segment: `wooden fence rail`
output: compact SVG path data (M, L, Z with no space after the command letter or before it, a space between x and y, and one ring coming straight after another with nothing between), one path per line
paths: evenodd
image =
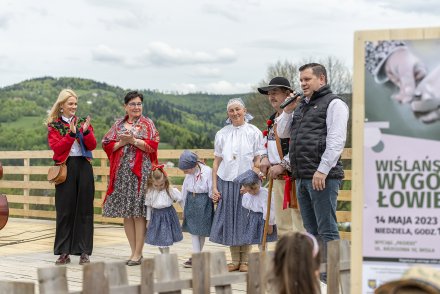
M192 255L192 278L181 279L179 275L177 254L160 254L152 258L143 260L141 267L141 280L139 285L129 285L126 266L123 262L111 263L104 263L100 262L83 265L83 276L82 291L69 292L68 288L66 267L51 267L38 269L38 285L40 294L113 294L120 293L129 294L180 293L185 289L192 289L192 293L199 294L211 293L212 288L215 293L222 294L232 293L232 284L247 283L247 293L252 294L274 293L272 257L274 252L259 252L251 253L249 257L249 273L228 273L225 252L203 252ZM321 264L322 271L327 269L328 279L327 294L350 294L350 289L349 285L350 273L349 269L350 255L344 256L343 252L350 252L348 241L344 240L329 241L328 264ZM14 294L32 294L36 291L33 283L27 283L0 281L0 292Z
M0 152L0 158L4 163L4 177L0 184L0 189L4 194L5 190L10 206L10 215L21 217L55 219L54 198L54 185L47 182L46 178L53 152L48 149L43 151L4 151ZM95 222L104 223L122 223L122 219L116 218L106 218L101 216L101 207L103 198L107 189L109 168L107 156L103 150L95 150L93 153L94 158L93 163L93 167L95 178L95 189L96 191L94 205L95 209ZM161 163L178 160L183 150L159 150L158 158ZM178 183L185 176L178 168L169 166L165 168L169 176L173 177ZM195 149L194 152L198 154L199 158L210 160L214 158L213 150L209 149ZM351 222L351 211L337 211L337 217L339 222ZM341 190L338 201L351 201L351 190ZM342 159L347 160L351 160L351 149L344 149ZM351 181L351 170L345 170L345 181ZM342 239L350 239L350 232L341 232ZM176 211L181 212L180 207L176 206ZM180 189L180 184L175 186ZM42 158L46 164L42 164ZM15 164L7 164L12 161Z

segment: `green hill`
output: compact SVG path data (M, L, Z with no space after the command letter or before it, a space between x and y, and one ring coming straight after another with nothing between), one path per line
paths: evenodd
M101 140L105 133L116 119L124 115L123 98L126 92L134 89L125 89L87 79L75 78L60 78L45 77L23 81L14 85L0 88L0 150L42 150L47 149L47 130L43 123L49 110L55 101L61 89L66 88L71 88L79 95L79 105L77 115L82 116L91 115L97 139ZM224 124L226 117L226 104L229 99L238 95L212 95L199 93L195 94L179 95L166 94L156 91L136 89L144 94L144 113L152 119L159 130L162 142L161 147L172 148L213 148L213 141L215 134Z

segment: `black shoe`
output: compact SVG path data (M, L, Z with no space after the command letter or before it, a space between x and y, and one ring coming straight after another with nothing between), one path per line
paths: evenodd
M327 284L327 274L325 273L320 273L320 281L325 284Z
M86 263L90 263L89 255L85 253L82 253L79 260L79 264L82 265Z
M134 266L141 265L143 258L143 256L142 256L137 260L129 260L127 263L128 266Z
M192 268L192 258L189 258L185 263L184 261L183 266L186 268Z
M55 264L58 265L63 265L67 264L71 262L69 255L70 254L63 253L63 255L62 253L56 261Z

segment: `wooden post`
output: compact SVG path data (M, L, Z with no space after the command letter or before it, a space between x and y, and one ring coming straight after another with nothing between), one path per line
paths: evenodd
M26 218L29 217L30 213L29 207L29 203L24 203L23 206L23 210ZM28 188L24 188L23 191L23 196L26 201L29 201L30 189ZM24 158L24 164L23 164L25 168L29 168L30 166L30 158ZM30 179L29 172L26 174L24 174L23 179L24 182L29 182Z
M141 273L140 290L140 294L153 294L154 292L154 274L155 266L154 259L144 259L141 265Z
M346 240L334 240L327 243L328 248L327 259L327 293L333 293L350 294L350 243Z
M211 275L213 276L220 275L228 273L227 266L226 257L224 252L213 252L212 254L211 252L210 263L210 267ZM217 286L215 286L215 290L217 294L232 294L232 288L230 284L229 285Z
M160 254L155 256L154 260L155 266L155 271L158 282L169 282L171 283L179 280L179 270L177 258L177 254ZM160 292L158 293L176 294L180 294L182 290L175 290L167 292Z
M351 292L351 288L350 290L351 284L351 248L350 244L348 240L340 240L340 248L339 246L340 252L340 276L341 290L341 294L350 294Z
M266 274L268 262L267 261L267 255L265 251L259 252L250 253L249 256L248 279L247 284L247 294L262 294L266 293L266 288L267 278Z
M105 264L102 262L98 262L96 263L90 263L83 266L83 289L82 294L109 294L109 282L106 275L105 270Z
M108 184L108 180L109 176L107 175L101 175L101 181L106 188ZM103 158L100 161L102 169L107 167L108 160L107 158ZM101 194L101 202L102 204L104 200L106 195L107 191L103 190L105 191L101 191L100 196Z
M264 278L265 291L268 293L276 293L277 285L275 284L274 263L273 261L274 257L274 251L266 251L265 264L262 268L263 273L265 273Z
M35 284L31 282L27 282L7 281L0 281L0 293L5 294L34 294L35 292Z
M201 252L203 253L198 253L192 254L192 286L194 294L204 294L210 292L210 253L206 252Z
M68 294L68 285L66 273L66 267L50 267L46 268L37 268L37 272L39 287L39 294Z
M339 273L340 269L339 264L340 266L339 259L340 261L339 240L334 240L327 243L327 293L339 293Z
M128 285L128 282L126 264L123 262L115 262L111 263L105 263L105 274L107 279L109 283L109 287L116 286L121 286Z

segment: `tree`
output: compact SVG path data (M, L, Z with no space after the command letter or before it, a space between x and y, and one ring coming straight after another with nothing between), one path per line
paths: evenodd
M281 76L284 77L289 80L290 84L293 89L299 89L299 67L304 63L293 63L286 60L283 62L279 61L275 64L268 67L266 78L267 76L267 80L263 81L262 85L267 85L272 78L277 76Z
M328 83L335 94L344 94L351 93L352 79L351 71L346 66L342 60L334 56L329 56L318 59L310 57L302 60L299 62L293 62L287 61L281 62L279 61L273 65L269 66L266 77L260 84L266 86L271 79L276 76L282 76L288 79L293 89L300 89L299 78L299 68L303 65L307 63L315 62L323 65L327 69Z
M299 78L299 69L303 64L314 62L319 63L326 67L328 79L328 83L335 94L351 94L352 86L352 75L350 70L345 65L343 61L333 56L328 56L323 58L318 59L310 57L302 60L300 62L284 61L278 61L274 64L269 66L267 70L266 76L255 88L255 93L249 96L246 104L248 111L256 118L251 122L263 130L266 126L266 121L269 115L273 113L274 111L265 95L258 94L257 88L268 84L273 77L282 76L288 79L293 89L300 89Z

